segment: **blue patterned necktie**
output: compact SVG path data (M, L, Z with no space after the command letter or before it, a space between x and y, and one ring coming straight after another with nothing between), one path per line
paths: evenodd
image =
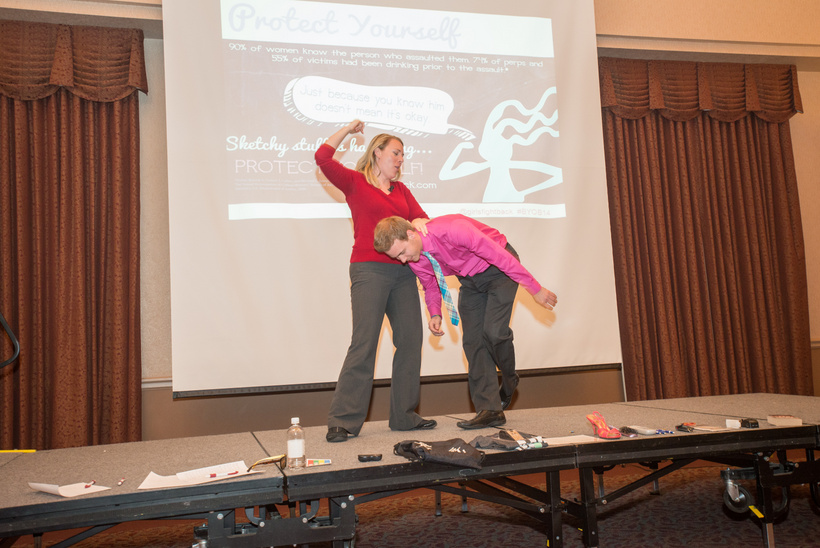
M426 251L422 251L421 253L428 258L433 268L442 296L443 301L448 312L453 325L457 326L459 322L459 317L451 295L448 288L443 272L439 263Z

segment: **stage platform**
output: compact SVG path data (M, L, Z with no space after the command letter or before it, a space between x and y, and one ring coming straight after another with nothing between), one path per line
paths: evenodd
M223 435L95 446L17 454L1 453L0 477L4 485L0 492L0 538L84 527L93 528L77 541L122 522L209 513L215 509L229 509L281 502L284 497L284 475L275 467L265 467L263 473L245 476L230 480L170 489L143 490L137 489L150 472L166 475L239 460L254 462L267 456L251 433ZM33 490L28 482L57 485L61 486L92 481L112 489L91 494L68 498Z
M507 411L506 427L549 439L549 447L519 451L487 450L481 469L415 462L393 454L394 444L406 440L435 441L493 435L499 429L461 430L455 423L473 414L434 417L439 422L435 430L400 432L390 431L385 420L367 423L359 436L334 445L325 441L326 426L305 428L308 459L331 459L332 464L293 471L272 465L260 466L261 473L192 486L147 490L136 489L150 472L165 475L242 460L249 465L261 458L286 453L286 431L280 430L0 455L0 476L5 484L0 493L0 548L20 536L88 526L87 532L60 545L64 547L119 523L149 519L201 519L207 524L196 531L199 547L256 547L331 542L336 546L351 546L355 537L356 506L419 487L499 503L518 509L543 523L544 546L561 547L563 519L580 520L585 545L598 546L596 509L624 492L606 493L603 480L607 468L624 463L648 463L654 471L634 487L647 484L696 460L712 460L752 474L757 483L755 501L739 499L761 513L763 544L773 548L777 506L771 492L798 483L820 484L820 465L812 452L820 446L820 398L765 394L750 394ZM636 425L672 432L679 423L724 427L727 419L756 418L760 427L714 432L681 432L608 440L595 439L586 415L598 410L611 426ZM27 482L64 485L93 480L112 489L71 499L32 490ZM560 471L577 470L582 489L582 501L567 501L560 497ZM790 414L803 419L803 426L773 427L765 421L770 414ZM514 476L543 472L547 487L542 491L519 482ZM382 454L379 462L359 462L358 454ZM797 451L806 454L798 463L785 459ZM244 518L236 519L236 511L244 512Z

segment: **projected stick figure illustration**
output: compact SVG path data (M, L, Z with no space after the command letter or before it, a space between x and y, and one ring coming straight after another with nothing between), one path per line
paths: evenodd
M477 153L486 161L482 162L465 161L456 166L456 162L463 150L475 148L472 142L462 142L458 144L443 165L439 176L441 180L451 180L471 175L489 169L488 180L482 202L523 202L526 196L534 192L555 186L563 181L561 168L542 162L533 160L513 160L513 145L524 147L532 146L543 134L558 138L558 130L553 128L558 116L557 109L548 117L541 112L548 98L556 93L556 87L551 87L545 91L537 105L531 109L525 108L523 104L516 100L506 100L495 106L487 118ZM539 172L549 177L544 181L520 190L513 183L512 170L523 170ZM523 121L512 117L504 118L504 113L509 108L514 108L522 115L529 118ZM505 138L504 133L509 127L516 132L512 135Z

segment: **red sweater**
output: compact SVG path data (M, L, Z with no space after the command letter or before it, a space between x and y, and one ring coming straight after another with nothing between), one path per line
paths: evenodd
M315 160L322 172L332 184L343 192L352 215L354 231L354 241L350 262L361 262L402 263L374 250L373 242L375 226L381 219L392 216L399 216L410 221L417 218L429 218L403 183L397 181L393 183L393 190L388 194L369 184L361 172L347 168L333 158L336 149L327 144L322 144L315 153Z

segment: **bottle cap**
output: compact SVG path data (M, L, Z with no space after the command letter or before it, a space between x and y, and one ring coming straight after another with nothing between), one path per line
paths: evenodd
M294 417L292 418L291 419L291 423L294 424L298 424L299 422L299 417Z

